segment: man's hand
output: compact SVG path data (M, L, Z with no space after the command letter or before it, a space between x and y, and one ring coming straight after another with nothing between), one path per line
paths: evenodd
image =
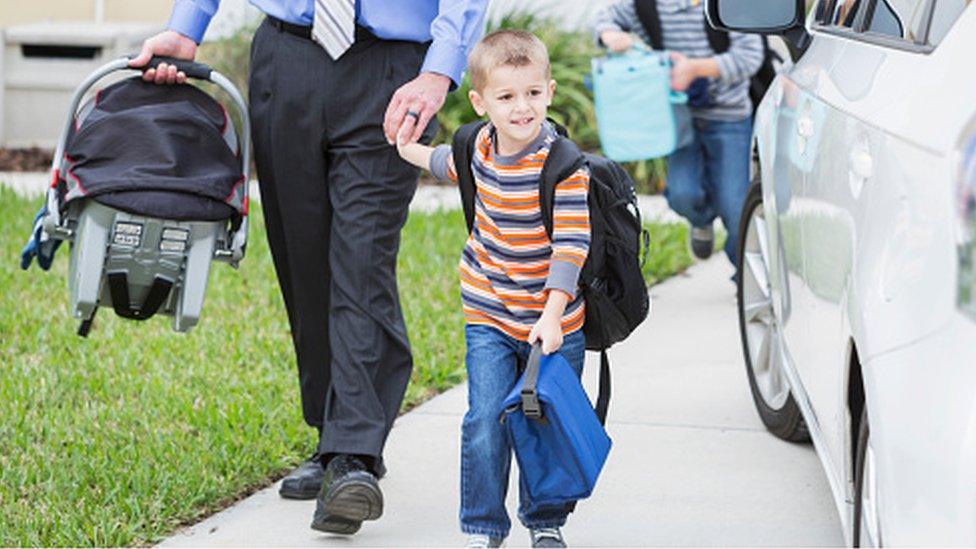
M383 125L385 137L390 144L396 144L398 132L403 129L409 143L417 142L430 121L443 105L451 83L450 78L436 73L424 72L402 86L394 93L386 111ZM408 116L408 112L415 113ZM403 128L405 123L407 127Z
M600 40L610 51L618 53L623 52L631 48L633 40L630 34L625 32L619 31L608 30L600 33Z
M528 343L533 344L541 340L542 352L547 355L558 351L563 342L563 336L561 322L561 318L557 315L543 313L530 332Z
M167 30L145 40L139 55L130 61L129 66L135 68L144 67L154 55L165 56L188 60L193 60L195 56L197 45L193 40L174 31ZM150 68L143 73L143 80L160 84L186 83L186 75L181 71L177 71L176 67L162 62L157 68Z

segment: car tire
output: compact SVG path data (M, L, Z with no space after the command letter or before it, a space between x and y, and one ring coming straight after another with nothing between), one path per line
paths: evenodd
M760 234L757 224L765 225L761 185L757 174L753 180L745 201L740 219L737 267L737 296L739 324L745 363L752 397L758 413L767 430L782 439L793 442L808 442L810 438L806 424L789 388L782 371L770 373L777 365L770 357L779 352L782 341L772 304L768 283L768 265L766 265L765 294L761 293L762 282L754 271L761 269L757 265L755 247ZM767 383L762 383L756 378L761 375L766 380L766 375L778 375L780 386L774 399L768 397ZM768 322L764 324L756 320L760 315L754 313L756 307L750 304L764 297L768 300ZM760 343L756 341L756 325L760 331L769 330ZM774 348L763 353L763 349L754 349L765 345ZM760 375L754 366L767 367ZM747 321L747 307L750 317Z
M876 506L877 502L872 499L876 497L873 485L867 487L870 493L869 498L865 498L866 484L876 482L873 473L874 464L872 454L870 450L870 428L866 406L862 412L859 427L855 456L854 479L854 508L852 526L853 530L852 543L853 547L882 547L882 537L877 526ZM868 520L875 520L873 533L868 525ZM869 519L865 520L865 514L869 515ZM872 507L869 512L868 507Z

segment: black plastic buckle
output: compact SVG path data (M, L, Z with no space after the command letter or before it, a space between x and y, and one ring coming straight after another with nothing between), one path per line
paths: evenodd
M528 418L538 420L542 418L542 412L540 403L538 397L537 392L533 390L521 390L522 413Z

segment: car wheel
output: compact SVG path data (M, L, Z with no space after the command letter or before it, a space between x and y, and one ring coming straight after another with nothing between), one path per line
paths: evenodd
M809 435L800 410L792 396L784 370L785 355L781 322L777 318L773 305L770 282L770 263L773 259L768 250L767 226L760 182L755 178L746 199L741 216L737 276L738 308L740 331L748 378L754 402L761 419L769 431L783 439L796 442L809 441Z
M870 442L870 431L866 407L862 412L856 450L855 471L855 491L852 541L854 547L882 547L882 542L878 510L876 463L875 455Z

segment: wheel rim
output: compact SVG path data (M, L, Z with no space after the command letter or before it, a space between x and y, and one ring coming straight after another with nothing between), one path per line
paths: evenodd
M782 331L774 313L769 276L770 257L767 246L767 229L763 207L760 203L752 212L745 237L742 264L742 313L752 373L759 392L766 405L773 410L778 410L784 406L789 396L789 390L783 370L784 357Z
M863 478L861 492L861 508L858 546L863 547L881 547L879 522L876 467L875 455L871 446L869 437L865 452L863 470Z

